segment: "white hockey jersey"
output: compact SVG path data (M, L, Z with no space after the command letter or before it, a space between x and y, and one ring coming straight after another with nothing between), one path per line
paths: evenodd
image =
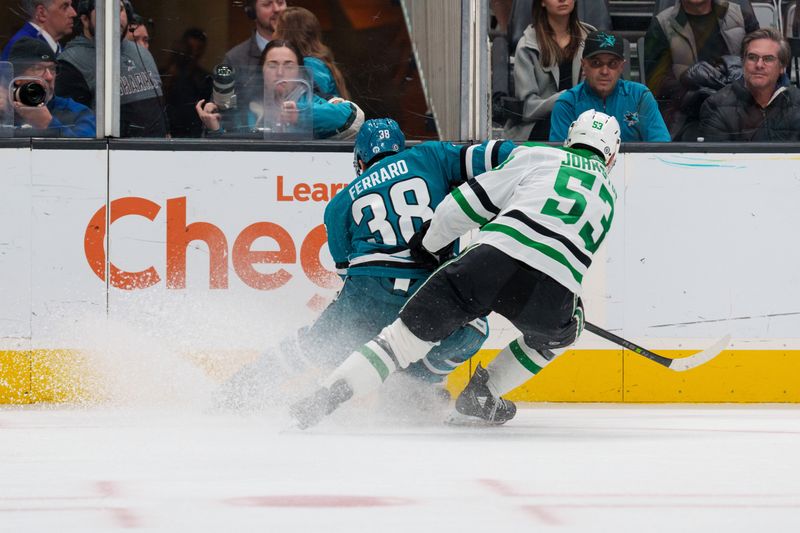
M529 143L516 148L502 165L469 181L457 188L437 207L430 228L422 243L428 250L438 250L472 229L481 227L476 243L488 244L548 275L578 295L581 294L583 278L611 226L617 194L610 181L603 161L588 150L552 147Z

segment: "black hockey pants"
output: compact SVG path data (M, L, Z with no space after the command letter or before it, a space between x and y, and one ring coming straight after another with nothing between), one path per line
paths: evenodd
M476 318L485 316L492 310L507 318L524 336L526 344L534 348L541 345L542 341L557 337L571 322L576 302L574 293L548 276L513 258L492 246L483 244L470 248L458 257L437 270L408 301L399 315L410 331L423 340L434 342L444 339L458 328Z

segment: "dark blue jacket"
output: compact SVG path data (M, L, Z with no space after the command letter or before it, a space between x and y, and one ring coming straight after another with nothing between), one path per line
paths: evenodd
M30 129L31 134L25 135L26 129L20 121L18 115L16 124L17 128L16 136L27 136L82 137L95 137L96 129L96 121L95 116L89 108L69 98L54 96L47 105L52 117L51 121L46 130L36 129Z
M7 61L13 46L20 38L31 38L38 39L46 43L50 46L42 33L27 21L20 30L14 35L12 37L4 47L0 56L0 61ZM60 46L58 46L57 54L61 51Z

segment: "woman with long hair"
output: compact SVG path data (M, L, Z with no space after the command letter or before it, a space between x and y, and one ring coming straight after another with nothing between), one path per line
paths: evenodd
M199 101L196 106L197 113L206 128L206 133L213 135L263 133L265 128L276 133L290 133L305 129L309 118L311 119L314 139L329 139L346 140L354 137L364 120L364 113L356 104L338 97L326 99L317 94L308 95L301 82L300 68L304 67L304 59L298 47L292 42L280 39L274 39L267 44L261 56L260 62L266 90L264 94L273 99L269 106L261 106L260 113L250 113L250 119L247 125L234 131L225 131L221 124L222 117L217 107L213 102ZM271 114L272 110L277 110L277 117ZM310 113L307 105L310 100Z
M342 73L335 64L333 53L322 41L322 34L320 22L313 13L304 7L288 7L279 15L276 25L275 38L291 41L297 45L303 57L305 66L312 74L316 85L321 95L330 97L339 96L346 99L350 98Z
M508 120L505 126L505 133L508 138L518 140L547 140L549 136L549 118L556 101L562 92L579 83L581 78L581 57L586 36L596 28L579 21L576 6L578 0L534 0L532 7L532 23L526 29L516 48L514 69L515 95L521 103L520 116Z

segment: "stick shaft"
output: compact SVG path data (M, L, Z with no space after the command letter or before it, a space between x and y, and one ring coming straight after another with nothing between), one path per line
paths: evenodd
M603 338L621 346L653 361L666 367L670 366L674 360L666 357L661 356L612 333L586 321L583 327L587 330Z

